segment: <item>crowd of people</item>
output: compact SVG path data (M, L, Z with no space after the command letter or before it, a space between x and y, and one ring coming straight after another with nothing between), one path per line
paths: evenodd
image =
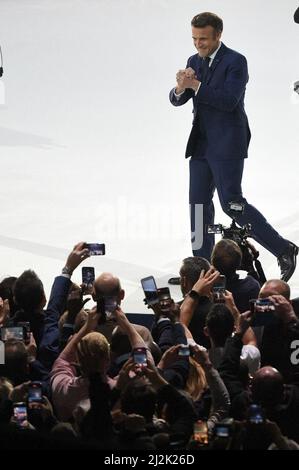
M241 250L235 242L223 239L215 245L210 262L197 256L184 259L180 271L182 302L175 302L165 294L149 307L153 314L152 329L130 323L121 306L125 295L118 277L111 273L101 273L91 286L77 285L71 282L73 271L90 255L83 241L77 244L69 255L61 274L55 278L48 303L41 279L33 270L26 270L18 277L6 277L0 284L0 324L4 347L4 364L0 364L0 447L11 449L28 448L51 449L145 449L149 450L186 449L299 449L299 335L298 302L292 298L288 284L281 280L269 280L262 286L250 275L241 279L237 272L242 260ZM225 276L227 288L215 289L219 276ZM95 306L86 309L89 291Z

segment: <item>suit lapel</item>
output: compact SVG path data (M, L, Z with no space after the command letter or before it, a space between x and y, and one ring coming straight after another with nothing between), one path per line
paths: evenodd
M213 61L208 73L208 76L206 81L207 85L210 81L216 68L221 61L224 56L225 55L228 48L222 43L222 44Z

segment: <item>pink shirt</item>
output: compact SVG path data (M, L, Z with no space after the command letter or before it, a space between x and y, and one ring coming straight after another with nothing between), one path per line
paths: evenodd
M80 377L82 376L77 377L75 368L72 364L76 358L73 352L67 354L63 351L54 363L51 373L51 378L52 398L57 418L62 421L67 421L71 419L73 411L81 400L89 399L89 382L88 378Z

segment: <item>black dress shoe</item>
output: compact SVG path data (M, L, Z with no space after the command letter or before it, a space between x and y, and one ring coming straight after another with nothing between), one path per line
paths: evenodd
M294 244L290 242L289 243L287 250L281 254L278 258L278 264L280 268L281 272L281 279L286 282L290 279L294 272L296 267L296 259L298 252L298 247Z
M175 285L180 285L180 277L173 277L168 280L168 284Z

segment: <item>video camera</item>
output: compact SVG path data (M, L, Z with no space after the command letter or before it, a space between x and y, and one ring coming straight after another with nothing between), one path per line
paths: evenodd
M243 214L245 205L241 202L231 201L229 204L229 214L233 219L230 227L226 227L221 224L209 225L207 231L210 234L221 234L223 238L232 240L238 245L242 253L242 260L240 269L245 271L257 280L261 284L267 281L260 262L258 259L259 253L253 245L246 239L251 236L251 225L247 224L242 227L238 227L235 220L236 217Z

